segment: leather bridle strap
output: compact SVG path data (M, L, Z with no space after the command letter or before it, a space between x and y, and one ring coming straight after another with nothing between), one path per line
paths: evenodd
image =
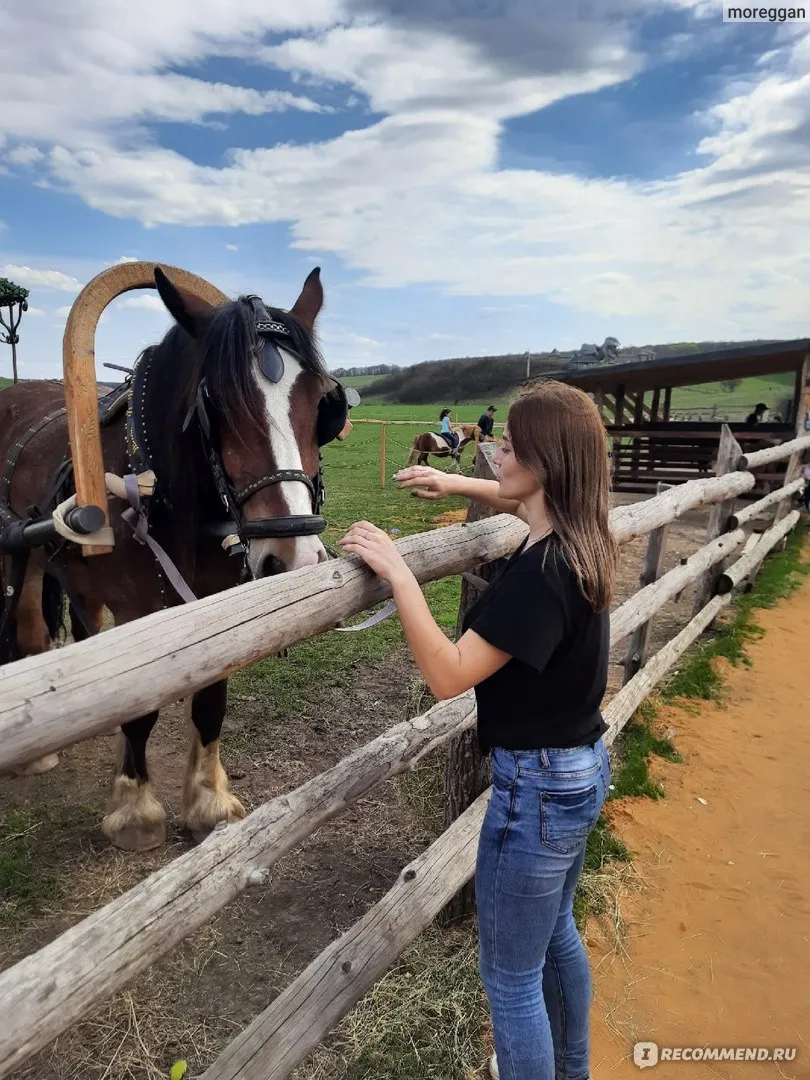
M237 505L241 507L246 501L261 490L279 483L296 481L304 484L309 491L314 505L317 500L317 491L312 479L307 473L301 470L280 470L275 473L267 475L253 482L234 494Z

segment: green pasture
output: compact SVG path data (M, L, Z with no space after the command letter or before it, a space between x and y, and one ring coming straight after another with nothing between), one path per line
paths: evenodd
M708 383L696 386L675 388L672 393L672 409L677 411L704 412L715 407L719 416L728 414L731 419L737 419L739 414L752 411L755 404L762 400L774 413L784 398L793 396L794 374L787 373L780 375L742 379L738 386L730 390L721 383ZM426 430L438 427L441 408L450 407L452 423L474 423L489 404L494 404L497 408L495 423L503 422L508 411L509 397L505 397L458 404L449 401L422 405L392 403L373 395L373 386L379 377L364 376L346 380L347 384L355 386L361 394L362 403L351 412L354 419L371 418L389 421L400 420L418 421L427 424Z

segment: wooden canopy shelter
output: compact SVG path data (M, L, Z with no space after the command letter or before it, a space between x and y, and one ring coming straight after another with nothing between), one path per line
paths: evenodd
M744 422L729 422L729 427L745 451L750 452L788 441L804 430L804 418L810 405L810 338L757 344L740 348L669 356L651 361L638 361L586 368L574 368L548 373L551 377L578 387L589 393L597 403L613 443L614 489L640 493L655 492L658 483L677 484L707 475L713 470L724 418L676 420L672 418L672 389L734 379L790 373L794 376L792 388L786 386L786 396L792 396L788 413L770 422L750 426ZM759 473L758 491L783 481L784 463Z

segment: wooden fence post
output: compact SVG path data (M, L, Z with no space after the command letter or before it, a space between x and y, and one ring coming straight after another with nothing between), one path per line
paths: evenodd
M490 785L489 761L480 752L476 729L464 733L450 744L445 774L445 827L449 827ZM441 912L439 919L441 924L446 925L466 915L472 914L475 909L474 879L469 881ZM479 443L473 475L479 479L497 479L491 459L498 447L494 444ZM475 602L480 590L470 580L462 578L461 594L456 633L460 636L464 617ZM491 581L505 561L500 559L476 567L474 573L481 581ZM467 523L494 516L496 511L471 501L467 514Z
M715 474L719 476L735 471L743 451L727 424L723 424L718 449ZM735 497L711 507L707 529L705 543L709 543L726 531L729 519L734 509ZM697 614L706 604L713 594L715 586L724 568L720 564L709 569L696 583L693 613Z
M657 580L661 574L668 530L668 525L663 525L649 533L646 551L640 577L640 585L644 587ZM625 685L645 664L651 629L651 620L636 629L631 636L624 663L624 681ZM660 494L666 487L659 481L656 494Z
M807 354L796 380L796 401L795 438L802 436L805 432L805 421L808 414L808 382L810 378L810 354ZM799 478L802 468L802 460L807 451L793 454L788 461L785 476L784 484L787 485ZM791 511L790 501L786 499L778 502L773 519L773 524L777 524ZM780 543L780 550L786 546L787 538Z

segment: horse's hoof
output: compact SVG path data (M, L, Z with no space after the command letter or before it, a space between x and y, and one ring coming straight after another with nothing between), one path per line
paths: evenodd
M57 753L53 753L35 761L29 763L20 769L18 775L23 776L28 776L39 775L51 771L59 765L59 757Z
M123 776L118 776L114 781L108 805L108 811L103 820L102 827L104 833L113 846L126 851L145 851L161 846L166 840L165 811L154 795L148 782L142 782Z
M135 824L128 825L115 832L107 828L105 819L104 831L113 846L119 849L127 851L148 851L162 846L166 841L166 825L162 822L147 826L139 826Z
M196 843L199 843L206 839L219 824L232 824L246 817L246 810L238 798L229 791L214 793L205 791L200 793L195 805L186 813L186 825Z

